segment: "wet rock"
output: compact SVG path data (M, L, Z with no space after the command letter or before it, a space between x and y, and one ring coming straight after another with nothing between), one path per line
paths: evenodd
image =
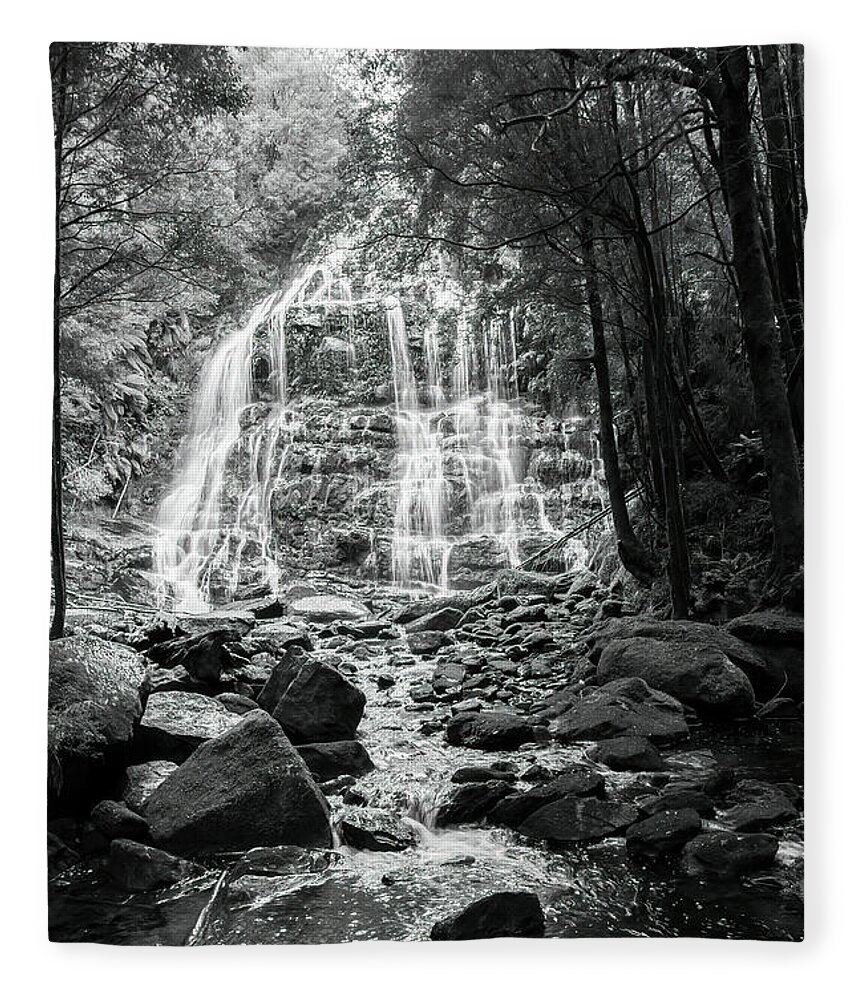
M456 784L448 793L439 807L436 819L437 826L442 827L479 821L484 818L492 807L510 791L509 782L502 780L492 780L473 783Z
M415 845L415 834L413 829L401 819L381 809L373 809L367 807L352 809L340 822L341 835L345 843L357 849L378 852L394 852L406 850Z
M515 792L506 796L489 812L487 818L490 823L517 828L533 813L545 805L571 795L581 797L593 796L602 798L605 793L605 782L602 775L584 766L575 766L572 770L549 781L523 792Z
M547 620L547 611L545 603L533 605L518 606L506 614L505 618L506 622L514 624L543 622Z
M372 771L375 766L363 745L359 742L352 740L298 745L295 748L317 780L324 781L343 775L359 777Z
M126 839L116 839L111 842L106 868L110 877L120 888L133 892L147 891L168 887L200 870L197 866L183 859L154 847Z
M200 853L246 849L255 846L287 844L316 847L331 847L328 806L302 760L273 718L261 710L239 717L230 731L203 744L148 797L145 814L155 843L174 851Z
M466 668L460 664L454 663L447 663L445 664L439 664L434 670L431 682L432 687L436 693L442 694L450 690L459 688L462 684L466 675Z
M510 713L498 712L460 713L446 727L446 741L453 745L483 750L503 750L516 749L524 743L531 741L535 738L535 727L522 717Z
M450 781L455 784L474 783L478 782L499 781L513 782L517 779L515 773L506 766L499 765L497 766L465 766L457 769L451 776Z
M735 637L750 644L763 661L766 669L748 673L758 696L763 699L771 699L779 693L800 701L804 694L804 620L802 616L781 611L772 610L747 613L726 623L725 630Z
M147 671L143 658L126 646L88 637L74 636L50 642L49 658L48 719L48 748L50 808L75 808L92 805L120 774L127 761L135 724L142 714L142 699L147 689Z
M550 731L557 739L566 742L588 741L623 736L648 738L664 744L686 737L689 732L682 705L677 699L661 691L655 690L639 677L631 677L609 682L591 693L585 694L551 724Z
M680 852L682 846L701 832L702 824L699 814L692 809L685 808L678 810L668 810L660 812L628 827L626 834L626 845L628 853L635 856L646 857L656 857L671 853Z
M411 652L417 655L427 657L435 655L442 647L452 645L454 640L443 631L423 631L409 634L406 638L407 644Z
M640 811L644 816L652 816L664 811L672 810L693 809L701 816L708 817L713 817L715 813L715 806L712 798L696 787L669 786L658 795L649 797L638 803Z
M724 823L739 832L754 832L762 830L772 825L785 822L797 816L797 810L790 799L781 788L771 784L754 780L744 780L737 783L727 796L730 807L722 817Z
M590 597L598 586L600 582L595 574L588 570L583 570L576 572L567 589L567 596L577 595L585 597Z
M190 677L205 684L219 684L222 672L230 669L235 664L234 655L225 647L240 638L241 633L235 630L219 629L173 639L154 645L147 650L147 656L164 668L168 668L180 666L184 667Z
M601 839L622 833L639 818L636 808L628 804L610 802L595 798L582 798L575 796L567 796L540 808L529 816L519 827L519 832L525 836L560 844Z
M215 696L215 700L221 703L231 712L238 715L243 715L250 711L256 710L259 706L252 698L233 692L226 692Z
M431 612L412 621L405 626L407 634L425 631L439 631L446 632L456 627L463 616L463 611L453 607L445 607L435 611Z
M80 855L57 835L48 830L47 837L47 851L49 879L77 864L80 860Z
M643 737L619 737L612 739L599 741L592 755L594 760L616 771L653 771L666 769L666 763L652 743Z
M766 834L742 834L720 831L701 833L686 844L682 854L682 868L689 875L701 875L719 878L733 879L745 874L769 867L775 860L779 842L776 837Z
M222 735L238 724L240 718L215 699L199 693L180 691L160 691L152 694L147 701L146 709L139 725L135 749L142 759L170 760L179 764L189 757L191 753L205 742Z
M272 686L284 692L271 712L292 742L299 744L353 740L367 701L362 691L335 670L307 658L297 663L290 661L284 666L283 675L276 680L273 672ZM260 703L265 702L261 693ZM275 671L281 671L281 663Z
M121 789L122 799L133 812L142 813L149 796L178 766L174 761L156 760L137 765L132 765L126 769Z
M313 647L312 642L305 627L301 627L293 623L275 620L274 621L258 623L246 639L246 644L255 652L265 652L274 655L281 655L288 647L296 647L310 652Z
M715 645L685 641L671 641L642 637L610 641L604 648L597 666L596 681L603 684L627 677L639 677L652 687L667 693L704 714L727 718L745 717L752 714L755 700L753 689L745 673Z
M472 940L505 937L543 937L545 930L545 918L537 895L529 892L499 892L483 898L471 904L458 914L436 922L430 932L430 940L443 941Z
M387 690L395 686L396 682L395 677L389 674L380 674L376 676L375 681L377 688L381 691Z
M232 611L228 609L220 609L198 614L186 614L180 613L175 616L175 626L178 634L195 635L215 631L228 631L237 633L242 636L246 634L254 627L256 619L253 613L249 611Z
M149 829L146 820L128 807L125 803L111 800L104 800L96 804L90 815L90 819L94 827L109 840L116 838L127 838L137 840L149 840Z
M359 621L366 620L370 615L369 609L364 605L354 600L329 594L317 594L310 596L303 596L289 601L289 610L295 615L317 623L327 623L335 621Z
M405 624L430 613L450 607L465 612L475 607L485 604L496 596L496 589L495 584L491 583L463 593L443 595L433 598L424 599L407 604L392 616L392 620L399 624Z

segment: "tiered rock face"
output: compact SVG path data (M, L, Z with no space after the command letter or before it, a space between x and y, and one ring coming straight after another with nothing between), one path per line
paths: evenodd
M298 571L327 568L354 573L367 579L391 578L391 549L398 495L396 411L392 405L349 406L329 398L305 397L278 415L269 403L253 403L242 415L243 437L228 470L226 508L235 508L248 487L248 454L256 456L259 477L270 479L266 490L271 514L271 545L282 577L294 577ZM562 530L582 520L603 505L591 461L584 452L590 447L588 423L564 424L535 412L523 412L518 419L519 430L513 441L524 477L515 500L522 527L517 543L521 559L549 543ZM511 562L507 541L473 523L471 488L457 444L457 424L442 411L433 426L439 431L444 482L445 532L451 545L448 560L449 586L466 590L487 582ZM239 587L259 582L261 569L260 545L253 541L243 547L238 578Z

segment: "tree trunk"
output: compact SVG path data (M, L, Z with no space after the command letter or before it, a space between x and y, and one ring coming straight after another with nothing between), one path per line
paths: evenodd
M762 245L754 170L754 151L750 131L749 92L749 55L746 47L723 50L721 64L723 88L719 109L723 159L733 244L733 255L756 410L765 452L774 540L772 571L777 578L792 572L801 565L803 553L803 508L801 479L775 324L775 305Z
M611 385L608 363L602 301L597 281L592 233L592 223L589 218L583 225L581 234L585 267L585 279L594 350L594 364L598 394L601 451L613 523L616 535L619 556L623 565L640 583L651 584L654 575L650 557L637 538L630 522L621 475L615 435Z
M57 71L55 117L55 192L56 196L54 302L53 307L53 376L52 453L51 534L52 576L54 595L54 610L49 634L51 639L62 638L65 629L66 594L65 556L62 493L62 432L60 406L60 313L59 309L60 289L60 249L59 236L61 184L61 165L65 124L66 82L67 73L65 44L53 45L51 55L59 60Z

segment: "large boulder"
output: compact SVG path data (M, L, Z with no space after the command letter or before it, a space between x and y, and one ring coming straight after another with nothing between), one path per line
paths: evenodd
M628 736L599 741L592 755L594 760L615 771L654 771L666 769L666 762L650 741L642 737Z
M493 582L476 588L470 591L422 599L408 603L393 614L392 619L395 623L405 624L421 617L449 608L453 608L464 613L472 608L485 604L496 596L497 588Z
M126 767L121 789L122 800L136 813L142 813L148 798L152 793L178 766L174 761L156 760Z
M430 934L431 940L442 941L473 940L506 937L544 937L545 919L538 897L532 892L498 892L474 902L458 913L435 923Z
M48 729L49 790L51 808L85 810L101 797L121 773L127 761L135 725L142 713L147 687L147 669L142 657L126 646L89 637L76 636L51 641L49 658Z
M662 811L628 827L626 834L626 845L628 853L635 856L652 858L679 852L685 844L700 833L702 828L701 818L693 809L686 809Z
M536 839L543 839L555 844L563 844L601 839L622 833L639 818L637 809L630 804L613 802L591 797L566 796L535 811L519 827L519 832L525 836Z
M689 732L683 707L677 699L664 692L654 690L640 677L629 677L610 682L574 701L570 708L550 724L550 732L560 741L571 742L597 740L623 736L642 737L662 743L670 742L686 737Z
M203 694L185 691L157 691L150 696L138 730L135 752L142 760L169 760L179 764L204 742L222 735L238 724L240 717L230 711L221 703Z
M198 870L197 866L192 863L156 848L127 839L118 838L111 842L106 867L109 877L122 889L132 892L146 891L168 887Z
M321 623L329 623L335 621L359 621L367 619L370 615L369 609L363 604L355 600L330 594L317 594L309 596L303 596L290 601L289 609L293 614L312 622Z
M334 669L307 657L285 656L273 672L259 699L259 703L274 716L294 743L300 744L353 740L364 710L366 699L363 692Z
M454 784L439 807L436 819L437 826L442 827L479 821L485 817L491 808L510 792L509 782L495 781Z
M742 875L768 867L773 864L778 848L778 838L767 834L742 834L720 831L709 831L696 836L685 845L682 856L682 867L686 874L726 879L735 879Z
M264 711L258 710L238 718L231 730L203 744L147 798L146 815L155 844L178 853L208 853L243 850L256 846L292 845L330 848L332 841L327 802L311 777L306 766L277 723Z
M722 817L724 824L739 832L757 832L775 824L783 823L795 818L798 814L794 804L782 788L768 783L752 779L748 779L739 782L727 793L729 808Z
M361 742L350 740L343 740L324 743L316 743L297 745L295 749L305 762L311 772L318 781L326 781L342 775L350 775L359 777L373 770L375 766Z
M406 637L408 648L414 654L427 657L435 655L442 647L452 645L454 640L445 632L438 630L425 630L409 633Z
M356 849L377 852L398 852L414 847L416 840L415 831L404 820L382 809L362 807L352 809L341 819L340 826L341 835L344 843Z
M446 727L446 741L453 745L488 751L516 749L523 744L535 740L535 728L529 721L522 717L509 712L464 712L457 715Z
M611 641L638 637L685 643L715 646L752 680L765 669L766 665L756 650L746 642L722 628L706 623L677 620L659 620L645 616L638 616L605 620L582 637L590 659L595 663L599 662L602 652Z
M570 771L525 791L511 793L504 798L488 813L487 818L490 823L517 828L524 822L526 818L543 806L567 796L587 797L592 796L602 798L605 793L605 780L598 772L582 765L575 765Z
M800 701L804 694L804 620L802 616L779 610L765 610L747 613L726 623L725 630L738 639L750 644L764 663L765 669L749 675L757 694L761 698L771 698L779 693Z
M425 631L440 631L444 632L456 628L463 616L463 612L456 608L448 606L424 615L408 623L405 630L406 634Z
M749 716L754 712L755 698L753 688L745 673L717 646L709 643L634 637L613 640L604 647L597 666L596 681L603 684L626 677L639 677L652 687L669 694L703 714L715 717L732 718Z

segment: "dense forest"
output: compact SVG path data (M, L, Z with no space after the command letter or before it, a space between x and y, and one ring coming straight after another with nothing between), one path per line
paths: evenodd
M52 936L56 939L182 944L515 936L669 935L801 939L803 859L804 88L800 45L592 50L263 49L131 43L54 43L50 50L56 179L49 819Z

